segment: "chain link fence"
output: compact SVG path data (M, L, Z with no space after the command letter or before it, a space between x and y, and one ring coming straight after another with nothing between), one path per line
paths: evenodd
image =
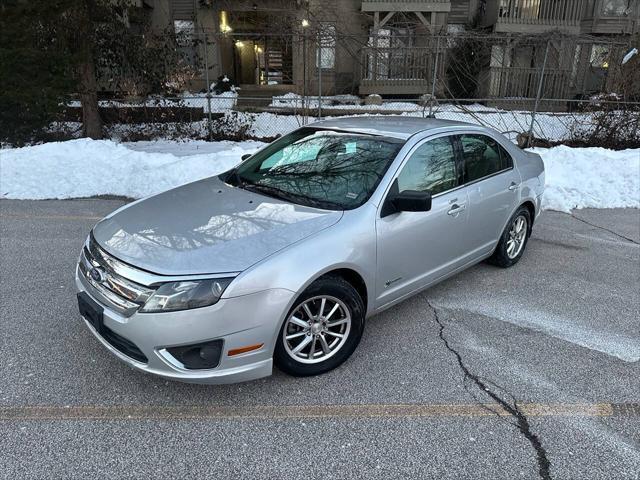
M348 115L403 115L454 120L492 127L523 146L556 144L599 145L617 148L640 146L640 60L626 57L636 40L631 37L594 37L549 33L539 36L466 34L434 35L409 35L390 29L366 36L347 35L325 26L316 31L268 35L263 32L189 33L178 42L192 73L173 83L186 91L179 95L101 99L100 112L107 136L131 141L155 138L270 141L301 126L326 118ZM77 135L82 114L79 103L70 102L62 120L50 129L71 136Z
M549 146L562 143L579 146L595 145L615 148L640 146L640 102L625 102L603 99L574 100L545 99L545 110L536 109L536 99L428 99L422 102L411 99L378 99L377 104L371 105L356 97L332 96L322 97L322 105L318 110L318 99L289 95L274 97L268 106L256 108L242 108L237 106L238 96L204 95L136 100L128 99L102 100L100 105L106 136L124 141L131 141L155 139L249 140L270 141L297 128L327 118L364 115L398 115L459 121L493 128L521 146ZM68 136L77 136L81 129L81 112L79 107L71 107L64 122L57 124L56 129L65 129ZM263 101L264 97L249 98L249 100Z

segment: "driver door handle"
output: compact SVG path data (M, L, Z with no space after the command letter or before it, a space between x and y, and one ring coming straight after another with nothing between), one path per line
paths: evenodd
M519 186L520 185L514 182L511 182L511 183L508 188L508 190L512 191L516 190Z
M465 204L461 204L459 205L454 203L451 207L450 210L446 213L449 215L455 215L459 213L460 213L466 209L466 205Z

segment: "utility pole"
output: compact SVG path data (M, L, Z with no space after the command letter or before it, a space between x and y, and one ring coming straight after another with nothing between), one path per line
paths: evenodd
M547 62L549 50L551 40L548 40L546 46L543 62L542 68L540 74L538 86L537 93L534 105L534 108L532 112L532 116L527 138L527 146L530 147L531 143L534 125L536 113L539 106L540 98L541 100L545 71Z
M436 43L436 52L435 57L434 68L432 78L431 98L430 98L429 111L428 118L434 118L433 111L433 106L435 99L435 90L437 75L438 68L438 64L439 46L440 38L438 35Z
M208 60L208 54L207 37L206 32L203 32L204 40L205 75L206 89L207 106L208 114L207 129L208 133L208 138L210 141L212 136L211 125L212 121L211 104L211 96L209 75Z
M318 38L317 45L317 53L318 75L318 119L321 119L322 115L322 107L321 103L322 99L322 39L321 34L320 27L317 38Z
M307 78L307 35L309 22L305 17L302 21L303 45L303 82L302 115L302 121L303 125L307 125L307 121L309 106L308 101Z

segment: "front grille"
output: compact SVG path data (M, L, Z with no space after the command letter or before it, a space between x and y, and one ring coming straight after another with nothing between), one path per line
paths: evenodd
M120 352L129 357L143 363L147 363L148 359L140 349L133 343L127 339L119 335L107 327L103 325L99 332L105 340L112 346Z
M153 293L152 289L136 283L116 273L114 269L120 262L100 248L91 235L89 240L83 249L79 264L79 270L85 284L89 284L102 299L119 312L127 316L133 314ZM92 272L96 274L96 278L92 277Z

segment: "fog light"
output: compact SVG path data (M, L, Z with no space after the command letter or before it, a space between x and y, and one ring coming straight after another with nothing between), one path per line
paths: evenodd
M211 369L218 366L222 352L223 340L215 340L207 342L183 346L166 348L167 352L169 353L187 369Z

